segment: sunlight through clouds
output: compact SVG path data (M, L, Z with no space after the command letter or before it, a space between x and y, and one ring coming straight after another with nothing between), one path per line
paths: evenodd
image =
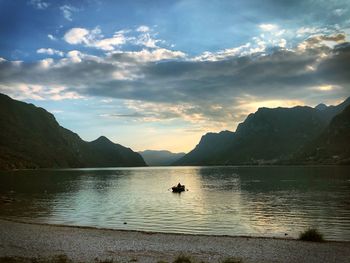
M278 29L278 26L274 24L260 24L259 27L264 31L273 31Z
M84 136L92 138L92 130L71 118L97 118L96 127L108 124L109 128L117 130L120 123L130 133L139 124L162 133L177 134L174 130L187 131L189 140L209 131L232 130L252 112L261 107L292 107L298 105L315 105L321 102L328 103L345 99L350 93L349 63L350 59L350 14L345 1L329 2L321 1L263 2L254 2L221 1L220 5L211 1L203 1L199 7L192 1L159 2L150 9L149 2L138 3L143 7L135 9L135 5L126 1L119 2L107 1L102 5L94 1L57 3L52 1L32 0L24 4L10 1L6 6L10 13L18 9L27 15L15 18L6 14L0 19L14 31L10 34L1 31L2 47L0 55L0 91L15 98L43 103L53 101L63 106L54 108L63 112L61 116L71 120L72 127ZM84 109L69 117L65 115L65 100L71 100ZM130 141L125 131L122 139ZM144 147L133 145L139 149Z

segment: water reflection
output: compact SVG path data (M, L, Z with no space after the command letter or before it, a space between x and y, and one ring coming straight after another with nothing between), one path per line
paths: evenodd
M299 232L309 226L316 226L330 239L350 240L350 175L348 167L184 167L168 168L77 169L69 170L47 170L4 172L0 173L0 196L14 197L15 203L0 203L0 216L51 223L105 227L111 228L171 232L214 234L272 236L282 236L287 233L291 236L297 236ZM179 182L185 184L189 191L178 194L172 194L169 188Z

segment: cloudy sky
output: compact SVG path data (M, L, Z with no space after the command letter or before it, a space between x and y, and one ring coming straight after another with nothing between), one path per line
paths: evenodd
M0 0L0 92L15 98L43 107L54 114L61 125L76 132L85 140L92 140L102 135L135 150L154 149L167 149L173 151L188 151L196 145L203 134L210 131L233 130L250 113L263 106L272 107L302 105L314 106L321 102L335 105L350 95L350 6L348 0L287 0L203 1L199 0L169 1L124 1L82 0L71 1L45 0Z

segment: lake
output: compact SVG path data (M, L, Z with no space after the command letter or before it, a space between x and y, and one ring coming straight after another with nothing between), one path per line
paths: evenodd
M282 237L297 237L300 232L310 227L317 227L324 235L326 239L350 241L350 167L343 166L301 167L240 167L229 166L225 167L158 167L136 168L31 170L0 172L0 217L32 222L99 227L104 228L177 233ZM169 188L179 182L184 183L189 190L180 194L172 193ZM8 198L13 201L5 202Z

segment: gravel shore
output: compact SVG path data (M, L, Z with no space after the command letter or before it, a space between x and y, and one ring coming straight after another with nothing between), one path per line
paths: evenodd
M198 261L211 262L218 262L229 257L242 260L242 262L305 262L309 263L316 262L350 262L350 242L326 242L322 243L304 242L296 240L264 238L217 236L153 233L133 231L113 230L82 227L58 226L16 222L0 219L0 257L10 256L27 257L51 257L57 255L65 255L74 261L85 262L94 262L96 257L101 260L108 259L113 259L119 262L157 262L161 260L171 262L180 254L189 255Z

